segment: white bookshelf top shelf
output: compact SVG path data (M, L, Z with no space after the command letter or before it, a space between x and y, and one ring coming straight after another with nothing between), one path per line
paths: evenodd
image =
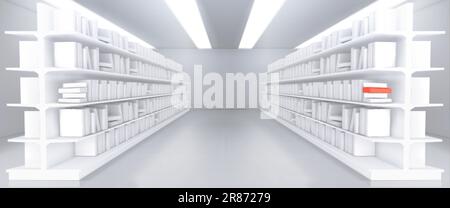
M27 138L23 136L18 137L7 140L10 142L19 143L40 143L42 142L47 144L62 143L75 143L80 142L92 136L100 135L101 134L124 126L132 123L138 121L145 119L157 113L161 112L170 108L171 107L168 107L151 113L141 117L140 118L125 122L116 126L109 128L106 130L100 131L93 134L82 137L75 138L63 137L58 137L42 141L38 138ZM186 112L190 109L188 109L184 111Z
M269 73L277 72L290 67L309 61L326 56L336 53L342 52L348 50L349 50L353 47L357 47L368 44L372 42L383 41L395 41L409 37L415 38L422 37L441 35L447 34L445 31L423 31L407 32L399 31L397 32L384 32L382 33L378 32L369 34L355 39L337 46L318 53L302 59L293 63L286 64L286 65L277 69L269 71Z
M270 117L271 117L292 131L301 136L308 141L312 143L342 162L368 178L374 180L388 180L410 180L410 178L416 178L419 176L426 178L429 178L424 175L429 174L435 176L440 176L444 170L428 166L420 169L407 169L409 170L402 169L381 160L375 157L358 157L348 154L325 142L304 131L285 121L266 111L261 111Z
M305 96L296 95L282 94L269 94L271 95L287 97L290 97L313 100L329 102L347 104L354 105L371 107L380 108L399 108L409 110L409 109L420 108L426 108L443 107L443 104L417 104L409 105L398 103L371 103L359 102L343 100L324 98Z
M340 79L345 79L358 78L362 76L368 76L388 74L403 74L409 71L411 74L429 72L442 71L446 69L442 68L414 69L410 69L399 67L396 68L375 68L356 70L341 72L324 74L307 76L295 78L276 81L270 81L266 84L278 84L298 82L305 81L317 80Z
M335 126L327 123L301 114L297 112L283 107L278 105L274 105L276 106L302 117L310 120L324 125L335 129L358 137L371 142L378 143L397 143L401 144L416 143L431 143L442 142L442 139L440 139L432 137L427 136L426 138L413 138L410 140L406 140L402 138L388 137L367 137Z
M78 33L72 32L74 33L66 32L48 32L42 33L35 31L6 31L5 34L18 36L27 39L35 39L42 38L57 42L70 41L78 42L88 46L99 47L102 51L106 52L113 53L132 58L133 59L141 61L169 70L176 72L181 72L181 71L173 69L161 64L156 63L146 58L130 52L126 50L119 48L103 42L94 38Z

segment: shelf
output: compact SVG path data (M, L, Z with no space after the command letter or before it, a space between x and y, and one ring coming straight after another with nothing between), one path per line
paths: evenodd
M401 109L408 110L416 108L427 108L442 107L445 105L441 104L415 104L409 105L397 103L371 103L359 102L343 100L333 99L315 97L305 96L296 95L282 94L268 94L270 95L287 97L291 97L305 99L320 101L337 103L354 105L371 107L380 108L388 108L397 109L395 108Z
M153 115L168 109L172 107L177 107L175 106L170 106L153 112L136 119L122 123L113 127L109 128L105 130L101 131L82 137L73 138L69 137L59 137L50 139L43 141L42 141L38 138L27 138L23 136L17 137L18 138L13 138L8 140L9 142L20 143L40 143L42 142L47 144L58 143L75 143L80 142L90 137L99 135L107 132L124 126L130 124L134 122L140 121L149 117Z
M28 68L27 69L21 68L8 68L5 70L12 71L32 73L56 74L60 74L76 76L90 76L93 78L102 78L117 79L125 81L137 81L162 83L173 84L180 84L178 83L173 83L172 80L168 80L153 78L137 76L132 75L124 74L109 72L93 70L77 68L67 68L45 67L47 68L42 68L39 71L34 69Z
M395 41L409 37L415 38L420 37L434 36L438 35L442 35L447 34L443 31L426 31L406 32L401 31L397 32L387 32L379 33L381 32L373 33L369 34L339 45L335 47L318 53L308 57L302 59L293 63L288 64L280 68L275 70L269 71L269 73L280 71L284 69L310 61L321 57L330 55L335 53L339 53L344 51L349 50L353 47L356 47L368 44L372 42L383 41Z
M443 68L439 68L417 69L408 69L400 67L398 68L375 68L356 70L341 72L324 74L307 76L284 80L274 81L270 81L266 84L279 84L296 82L316 80L340 79L346 79L357 78L362 76L366 76L381 75L388 73L393 74L404 74L408 70L413 74L418 73L433 72L446 70Z
M180 95L183 93L177 93L175 94L167 94L153 95L137 97L130 98L126 98L110 100L98 101L94 102L80 103L73 104L57 103L51 103L43 105L37 104L7 104L8 107L26 108L45 109L50 109L69 108L73 108L91 106L96 105L109 104L114 103L131 101L147 99L162 97L166 97Z
M268 112L264 111L261 112L274 119L289 129L303 138L329 154L335 158L348 166L371 180L440 180L443 172L443 170L432 167L428 167L421 169L402 169L394 166L375 157L356 157L348 154L302 130L291 124L281 119L280 119Z
M131 139L96 157L75 157L57 165L55 167L45 170L20 167L7 170L10 180L80 180L84 177L93 172L110 161L149 137L174 121L186 114L190 110L185 110L150 129Z
M367 137L363 135L358 134L330 124L301 114L297 112L281 106L280 105L270 104L276 106L295 114L302 117L310 120L324 125L335 129L339 131L347 133L358 137L371 142L378 143L395 143L402 144L406 145L412 143L433 143L442 142L442 139L440 139L428 136L425 138L414 138L410 140L406 140L402 138L388 137Z
M113 53L128 57L137 60L145 62L152 65L176 72L182 72L177 70L172 69L161 64L156 63L146 58L130 52L126 50L113 46L91 37L78 33L72 32L74 33L66 32L51 32L41 33L34 31L6 31L5 34L18 36L27 39L33 39L37 40L39 38L43 38L51 41L60 42L69 41L78 42L88 46L94 47L98 47L104 52L109 53Z

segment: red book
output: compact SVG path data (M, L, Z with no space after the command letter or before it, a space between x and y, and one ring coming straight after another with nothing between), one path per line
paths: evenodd
M392 93L392 89L390 88L384 88L368 87L364 87L363 89L363 93L386 93L388 94Z

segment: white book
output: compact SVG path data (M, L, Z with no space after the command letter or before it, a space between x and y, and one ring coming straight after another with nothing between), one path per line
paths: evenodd
M58 99L58 102L61 103L70 103L74 104L81 103L86 103L88 100L84 98L62 98Z
M20 80L20 91L21 103L24 104L37 104L40 102L39 83L39 78L33 77L21 77Z
M25 138L40 138L40 112L38 111L25 111L24 114L24 122Z
M65 93L63 94L62 95L63 99L69 99L73 98L82 99L88 99L88 97L87 93Z
M397 53L396 47L397 47L396 43L394 42L376 42L374 43L370 43L368 46L368 68L389 68L396 67Z
M349 154L353 154L353 144L354 146L353 139L353 135L348 133L345 133L344 137L344 141L345 145L344 151L348 153Z
M386 137L390 136L391 116L391 110L389 109L372 109L362 108L360 111L360 131L359 133L368 137Z
M353 109L345 106L343 106L342 113L342 128L349 131L350 129L351 122Z
M75 144L75 155L81 157L94 157L98 155L99 154L98 141L98 137L97 135L93 135L91 136L86 137L88 138L81 140L83 141L77 142Z
M82 19L81 15L73 11L69 10L55 10L53 14L53 18L54 22L53 27L54 25L54 30L60 32L77 32L81 33L82 31Z
M83 109L61 109L60 112L60 136L63 137L82 137L90 133L90 112L89 108L85 108Z
M99 83L99 100L108 100L108 81L104 80L100 80Z
M100 28L98 28L98 39L101 41L109 44L112 43L112 31L106 29Z
M82 68L83 66L83 51L82 46L80 43L72 42L55 42L54 45L54 63L55 67L68 68Z
M368 67L368 51L367 47L362 47L360 50L360 54L358 62L358 69L367 69Z
M384 93L363 93L363 99L388 99L389 95L390 94Z
M426 136L426 111L413 111L412 110L411 115L410 130L411 128L410 134L412 138L425 138Z
M39 63L37 54L39 54L39 46L37 41L20 41L19 44L19 49L20 57L19 55L20 61L20 68L34 68L39 66Z
M360 53L360 49L354 48L352 48L351 51L351 70L358 70L359 65Z
M83 80L85 81L73 82L67 83L63 83L63 88L88 88L89 86L90 80Z
M364 102L369 103L392 103L393 101L392 99L388 98L366 98L365 97Z
M369 31L370 33L379 32L392 32L397 30L396 25L397 21L396 20L395 11L390 9L380 9L370 14L369 19Z
M113 54L109 53L100 53L99 56L99 66L103 68L111 68L111 70L114 66L113 59Z
M412 77L411 90L411 103L414 104L429 104L430 102L430 78L428 77L414 77L413 79Z
M339 31L339 43L345 43L352 40L353 35L352 32L352 28L347 28L349 29L346 29Z
M85 93L87 92L87 88L59 88L58 91L58 93L62 94L65 93Z
M412 67L417 68L426 69L431 67L431 42L429 41L413 41L411 50L412 56Z
M338 53L337 60L337 68L344 68L351 67L351 53L340 53L339 55Z

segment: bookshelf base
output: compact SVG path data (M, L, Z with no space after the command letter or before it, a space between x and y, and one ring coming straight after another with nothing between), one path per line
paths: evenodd
M321 149L367 178L374 181L416 181L441 180L442 176L443 170L431 167L420 169L402 169L381 160L375 157L356 157L346 153L306 132L295 126L283 120L268 112L262 110L261 112L272 118L295 133Z
M37 169L32 169L23 167L19 167L7 170L9 176L9 180L49 180L47 181L56 180L80 180L123 153L128 150L166 126L189 112L189 108L188 110L183 111L150 129L120 145L96 157L75 157L56 166L50 169L45 170Z

